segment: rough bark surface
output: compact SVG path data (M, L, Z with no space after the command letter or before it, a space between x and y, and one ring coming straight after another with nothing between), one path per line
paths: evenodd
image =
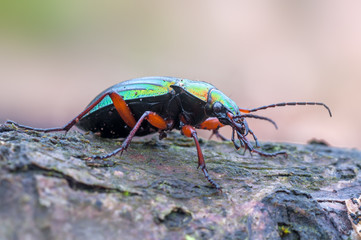
M222 186L223 193L218 192L205 179L201 171L197 169L197 154L193 141L175 133L160 141L156 135L148 137L135 139L127 151L108 160L94 162L89 166L88 156L107 153L118 147L122 140L109 140L73 131L67 133L42 133L17 129L8 125L1 125L0 130L0 239L208 239L356 239L347 216L344 200L361 195L361 152L324 146L317 144L302 145L267 143L261 144L264 151L287 150L288 158L281 157L267 158L236 151L231 143L201 140L201 145L209 172L215 181Z

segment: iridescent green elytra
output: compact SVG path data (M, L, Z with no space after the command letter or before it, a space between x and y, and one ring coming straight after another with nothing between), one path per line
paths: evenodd
M96 97L89 105L90 105L99 98L103 93L111 90L116 92L126 100L132 100L141 99L145 101L149 100L153 97L171 93L173 90L172 85L178 86L182 88L187 92L206 103L209 99L213 102L219 101L235 115L240 114L236 103L212 85L208 83L199 81L170 77L144 77L125 81L117 84L105 90ZM94 112L102 108L113 104L109 96L107 96L97 105L90 111L90 113ZM207 94L211 93L210 96Z

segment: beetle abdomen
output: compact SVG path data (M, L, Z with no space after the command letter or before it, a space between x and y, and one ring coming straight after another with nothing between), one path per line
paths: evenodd
M127 125L119 115L114 106L112 104L98 109L82 118L77 124L79 128L86 131L90 131L98 134L102 137L107 138L123 138L128 136L132 128ZM141 102L139 99L135 99L127 102L127 103L137 121L145 111L150 111L155 112L161 116L165 119L169 119L169 116L165 102L169 102L171 95L169 94L165 94L157 97L143 98ZM146 121L144 121L140 129L136 133L137 136L142 136L153 133L158 130Z

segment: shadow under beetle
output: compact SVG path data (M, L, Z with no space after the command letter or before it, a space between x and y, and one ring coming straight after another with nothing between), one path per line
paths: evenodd
M194 139L198 155L198 165L204 173L206 179L216 188L220 190L220 186L209 176L198 139L196 129L204 129L211 130L219 137L224 139L218 132L218 128L228 125L233 128L231 140L237 150L242 148L266 157L288 154L284 151L269 153L258 150L247 139L248 134L252 135L257 148L259 145L255 134L248 126L245 118L254 118L269 121L277 127L274 120L251 113L269 108L290 105L320 105L326 108L332 117L331 111L324 103L314 102L290 102L273 104L252 109L240 109L235 102L209 83L171 77L144 77L121 82L103 91L77 116L64 126L55 128L35 128L18 124L12 121L7 122L24 129L46 132L67 131L75 125L81 129L94 132L105 138L126 138L121 146L109 154L102 156L92 156L93 159L106 159L120 152L121 154L126 150L134 136L142 136L153 133L159 132L160 139L166 136L166 132L175 129L179 130L186 136Z

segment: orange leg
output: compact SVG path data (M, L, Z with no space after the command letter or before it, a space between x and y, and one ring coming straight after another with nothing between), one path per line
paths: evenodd
M9 120L5 123L13 124L18 127L25 129L43 132L69 131L69 129L75 125L80 119L88 113L107 96L110 96L116 109L118 113L124 121L128 126L132 127L136 124L136 120L132 114L130 109L124 99L118 94L114 92L109 92L105 93L101 96L93 103L84 110L78 115L65 125L63 127L49 128L34 128L29 126L21 125L15 122Z
M167 124L165 120L160 116L156 113L154 112L150 112L149 110L149 113L145 118L150 124L157 128L161 130L165 130L167 128Z
M165 130L167 127L166 121L160 116L154 112L148 111L147 111L143 113L143 114L136 123L131 131L127 137L122 144L121 147L106 155L102 156L92 156L93 159L105 159L115 155L120 152L123 153L123 151L127 149L132 139L135 135L137 131L140 127L143 121L146 120L152 125L157 128L161 130Z
M198 168L201 167L201 169L203 172L205 177L213 186L219 190L221 190L220 186L209 176L208 171L206 167L205 161L199 143L196 130L192 126L188 125L184 125L182 128L182 132L185 136L193 138L195 142L198 156Z
M120 95L115 92L113 92L109 93L109 95L112 100L113 104L115 107L118 113L127 125L132 128L135 126L136 122L136 121L128 105L125 101Z
M211 135L209 138L210 140L212 136L215 135L215 136L223 141L229 141L229 140L220 134L218 130L225 125L219 122L218 118L214 117L210 117L200 124L197 128L201 129L212 130L213 130Z
M219 129L219 128L224 126L223 124L219 122L218 118L214 117L211 117L207 119L199 125L199 128L202 129L211 130L215 130Z

